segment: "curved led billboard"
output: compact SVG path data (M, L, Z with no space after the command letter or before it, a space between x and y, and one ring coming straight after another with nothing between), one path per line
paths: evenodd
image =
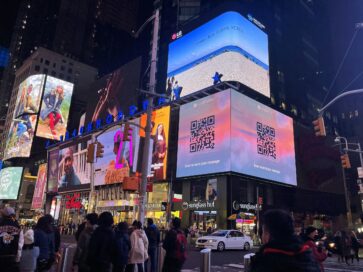
M23 168L21 167L9 167L2 169L0 172L0 200L16 200L18 197L19 190L22 177Z
M222 14L185 35L173 42L169 44L167 79L167 93L176 99L200 90L221 81L237 81L266 96L270 96L269 64L268 47L268 36L259 28L237 12L231 11Z
M74 84L51 76L47 76L44 91L39 118L36 136L56 140L60 140L60 136L65 135L67 127L69 113L73 91Z
M297 185L296 174L293 122L291 118L244 95L232 90L227 90L181 106L180 111L178 148L177 161L177 177L183 177L224 172L235 172L291 185Z

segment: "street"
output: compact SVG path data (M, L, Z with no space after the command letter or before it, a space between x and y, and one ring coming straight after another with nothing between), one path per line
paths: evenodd
M211 260L211 272L228 271L244 271L243 260L243 255L254 252L258 249L255 247L248 252L239 250L228 250L221 252L216 251L212 251ZM363 251L361 251L360 256L361 260L359 264L355 261L352 265L351 262L349 266L344 263L337 263L337 256L329 257L324 263L325 272L358 272L363 271ZM200 271L201 259L201 255L200 250L193 247L189 247L187 254L187 259L183 267L182 272L193 272ZM71 260L72 260L76 244L75 245L74 237L69 235L63 235L62 238L63 245L66 247L70 247L69 251L67 258L66 265L67 269L71 269Z

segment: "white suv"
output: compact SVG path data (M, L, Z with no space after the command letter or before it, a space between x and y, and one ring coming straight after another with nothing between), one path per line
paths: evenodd
M237 230L218 230L209 235L198 238L196 242L196 248L209 248L214 249L219 251L223 251L225 249L242 249L248 251L253 245L252 239L248 236L245 235L241 232Z

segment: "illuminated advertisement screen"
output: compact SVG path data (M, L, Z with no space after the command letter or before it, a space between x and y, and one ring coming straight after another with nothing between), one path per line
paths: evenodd
M132 126L132 132L131 141L127 142L122 141L124 127L118 128L113 128L97 137L97 141L104 145L104 157L98 158L94 165L95 167L95 186L103 185L107 184L120 183L127 179L135 177L141 177L142 165L142 157L145 140L145 134L143 130L136 126ZM150 146L149 168L148 177L150 181L161 180L166 180L167 153L169 132L170 106L155 110L152 114L152 132ZM146 115L134 119L129 122L140 125L144 127L146 123Z
M36 136L56 140L60 140L60 136L65 135L66 131L73 90L74 85L72 83L65 81L47 75L44 91L38 125L37 129Z
M29 157L30 155L32 145L34 136L37 119L37 115L35 114L29 115L31 114L24 114L12 120L6 142L6 147L4 153L4 160L16 157Z
M34 192L32 202L31 209L41 209L43 205L43 201L45 196L45 189L47 181L47 164L41 164L39 166L37 178Z
M21 167L7 167L9 168L5 168L0 171L0 199L3 200L15 200L18 198L18 194L22 177L23 168Z
M185 35L173 42L169 46L167 76L167 94L175 98L182 97L222 81L237 81L266 96L270 97L269 70L268 41L268 35L240 14L236 12L231 11L222 14Z
M58 188L58 166L59 154L59 150L57 149L55 150L53 150L48 153L48 168L47 175L48 173L47 191L50 192L57 192Z
M66 191L76 189L85 188L89 188L90 184L91 167L90 163L87 163L87 142L82 142L63 148L59 150L58 158L57 173L58 187L58 191Z
M40 102L43 90L45 75L32 75L22 82L19 86L18 94L16 102L15 117L17 117L23 114L36 114L39 112Z
M127 114L129 109L128 106L137 104L138 94L136 90L139 86L139 82L141 62L141 58L137 58L132 60L113 72L103 77L91 85L90 96L88 102L86 117L86 123L90 122L94 122L98 119L105 119L109 113L113 116L114 121L117 121L119 113Z
M230 171L284 183L291 185L296 185L296 176L295 153L293 129L293 120L289 117L278 112L235 91L227 90L193 102L183 105L180 110L177 171L177 177L182 177L205 174Z

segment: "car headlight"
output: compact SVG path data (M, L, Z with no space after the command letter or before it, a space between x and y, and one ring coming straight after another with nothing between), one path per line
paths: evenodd
M218 241L214 239L213 239L208 240L209 243L213 243Z

